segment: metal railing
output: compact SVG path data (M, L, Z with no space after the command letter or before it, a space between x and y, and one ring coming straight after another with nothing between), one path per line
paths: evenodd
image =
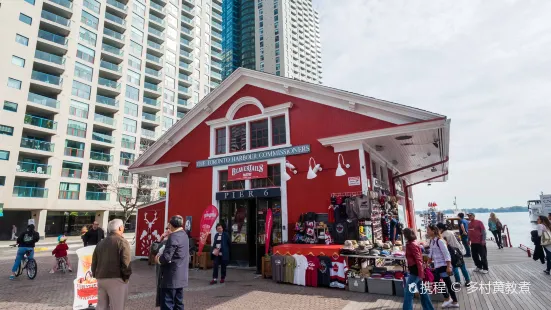
M143 97L143 101L144 103L152 106L159 107L160 103L159 100L152 99L147 97Z
M57 4L64 7L71 9L73 5L74 4L70 1L66 0L47 0L49 1Z
M179 73L179 79L182 80L191 82L191 78L189 76L182 73Z
M119 165L130 166L134 161L134 159L130 158L125 158L121 157L119 163L121 164Z
M104 28L104 29L103 33L109 36L119 40L124 41L125 36L122 34L107 28Z
M101 95L97 95L96 98L96 102L103 104L112 106L114 107L118 107L118 105L119 105L117 100L113 98L107 97Z
M189 91L189 89L190 88L179 85L178 87L178 91L181 92L182 92L187 94Z
M123 50L112 46L104 43L103 45L102 43L102 50L116 55L123 55Z
M67 27L70 25L70 20L50 12L46 11L42 11L41 13L41 17L48 20Z
M160 91L160 88L156 85L151 83L145 82L144 83L144 87L151 90L158 92Z
M152 121L158 123L159 121L159 116L156 116L156 115L144 112L142 112L142 119L145 120Z
M149 40L148 39L147 44L148 46L156 49L162 49L162 45L151 41Z
M131 150L135 149L135 147L136 143L134 142L129 141L125 140L122 140L121 143L121 147L124 148L129 149L133 149Z
M54 63L61 65L65 64L65 58L63 57L38 50L36 50L35 53L35 58Z
M13 196L16 197L20 197L41 198L47 198L48 196L48 188L32 187L18 186L14 186L13 189Z
M101 60L100 65L100 67L114 71L118 72L122 72L122 67L119 66L113 63L108 62L103 60Z
M20 146L24 148L34 149L37 150L49 152L53 152L54 150L54 144L49 142L34 139L26 138L22 137L21 140Z
M80 127L73 127L70 125L68 125L67 130L67 134L70 135L78 137L85 138L86 136L86 129L84 129Z
M66 168L62 168L61 175L62 177L73 178L81 178L82 174L82 169Z
M88 110L85 110L77 107L71 106L70 105L69 113L70 111L70 115L76 116L82 118L88 118Z
M178 104L184 106L188 106L188 104L187 100L183 99L178 99Z
M109 4L120 9L124 11L127 11L127 6L122 3L119 2L114 0L107 0L107 4Z
M159 77L161 75L161 71L157 71L150 68L145 67L147 68L145 68L145 73L150 75Z
M102 152L90 151L90 159L93 160L108 162L112 162L113 158L113 156L109 154L103 153Z
M51 175L51 165L33 163L31 162L18 161L17 164L16 168L16 172L33 173L38 174L42 174Z
M84 150L70 147L65 147L64 150L64 155L66 156L82 158L84 157Z
M32 72L31 79L43 82L54 85L61 86L63 81L61 77L48 74L39 71L35 71L33 70Z
M40 95L33 93L29 92L27 101L54 108L59 109L60 103L58 100Z
M93 171L89 171L88 174L88 179L94 180L105 181L111 181L111 174L105 172Z
M105 18L108 20L112 21L123 26L126 26L126 22L125 20L110 13L106 12L105 14Z
M109 193L103 192L97 192L87 191L86 194L86 200L90 200L105 201L109 200Z
M146 54L146 59L152 61L156 63L161 64L161 58L154 56L150 54Z
M179 66L185 69L191 70L191 66L188 64L184 62L180 61L179 64Z
M149 130L142 128L141 130L142 136L149 137L147 138L155 139L156 137L155 131Z
M95 113L94 116L94 120L98 122L112 126L115 126L116 122L115 119L110 117Z
M150 27L148 29L149 33L153 34L159 37L163 37L164 33L165 32L159 31Z
M43 128L55 130L57 129L57 122L56 122L52 120L35 116L27 114L26 114L24 118L24 123Z
M43 30L40 29L38 33L38 37L55 43L58 44L66 46L67 44L67 38L51 33L47 31Z
M105 134L94 132L92 132L92 139L96 141L102 142L110 144L114 144L115 138L112 136L107 135Z
M165 13L165 8L153 2L150 2L150 6L155 9L161 12Z
M150 14L149 17L150 21L153 21L163 26L165 26L166 23L165 20L164 20L160 18Z
M101 85L111 88L119 90L121 86L121 84L115 81L100 77L98 79L98 84Z
M192 57L191 53L188 52L184 50L180 50L180 55L188 58L192 59Z
M58 196L59 199L78 200L79 198L79 191L60 190Z

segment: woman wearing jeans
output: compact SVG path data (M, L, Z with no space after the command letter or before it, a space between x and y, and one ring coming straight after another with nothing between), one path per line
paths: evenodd
M538 236L543 237L542 236L544 232L547 232L551 234L551 223L547 217L543 216L539 216L537 220L537 226ZM545 252L546 256L547 264L547 268L543 271L548 275L549 275L551 270L551 245L543 245L543 248ZM543 242L543 238L542 238L542 242Z
M221 278L220 283L224 283L226 275L226 268L229 261L230 239L229 235L224 231L222 224L218 223L216 226L217 233L214 235L213 242L213 250L211 254L211 257L213 261L213 279L209 284L216 284L218 280L218 266L221 266Z
M442 237L447 243L450 247L458 248L462 255L465 255L465 249L463 245L458 241L453 232L449 231L446 225L442 223L438 223L437 226L441 233ZM456 287L461 287L461 279L459 271L460 269L465 281L465 286L470 288L470 276L466 267L466 265L463 260L462 266L458 267L453 266L453 272L455 279L456 283Z
M502 228L503 226L499 219L496 217L495 213L491 212L490 215L488 222L489 229L492 233L493 234L499 249L503 249L501 233L502 233Z
M448 251L446 242L443 240L437 225L429 225L427 232L430 239L430 259L434 264L435 269L434 282L438 283L442 277L447 289L443 295L446 300L443 304L441 308L459 308L456 295L452 287L452 283L450 278L452 271L451 257L449 251Z
M416 240L416 235L411 229L406 228L402 230L404 236L407 241L406 246L406 260L408 267L409 273L404 291L404 297L403 310L413 310L413 299L414 293L419 292L421 299L421 303L423 310L435 310L431 302L430 297L427 291L421 288L424 276L423 259L420 247Z

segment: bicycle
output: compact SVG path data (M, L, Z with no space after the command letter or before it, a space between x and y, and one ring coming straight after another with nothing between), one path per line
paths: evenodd
M35 259L30 257L31 252L32 254L32 250L29 250L25 252L24 257L21 261L21 262L16 272L15 276L18 277L22 274L25 269L27 270L27 275L30 280L36 279L35 278L37 274L37 264ZM15 247L18 245L11 245L11 247Z
M61 270L64 274L66 273L68 269L66 261L63 257L59 257L61 258L56 258L57 262L57 266L58 270Z

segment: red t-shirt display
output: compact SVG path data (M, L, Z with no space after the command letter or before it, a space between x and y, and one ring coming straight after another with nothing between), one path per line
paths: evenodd
M318 287L318 270L320 266L320 262L317 256L308 255L306 256L308 263L308 265L306 271L306 286Z

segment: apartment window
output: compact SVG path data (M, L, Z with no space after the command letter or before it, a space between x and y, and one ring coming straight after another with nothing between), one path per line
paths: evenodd
M70 115L76 116L78 117L87 119L88 117L89 106L88 104L73 100L71 100L70 107Z
M9 151L1 150L0 151L0 160L9 160L10 153Z
M79 36L80 40L89 44L93 46L95 46L97 41L97 35L94 33L82 27L80 27L79 32Z
M58 199L79 200L80 184L76 183L69 183L61 182L59 188L59 194Z
M196 105L199 101L199 92L194 92L193 95L193 101Z
M65 145L64 154L65 156L78 157L83 158L84 156L84 151L85 145L84 143L70 140L66 140Z
M136 137L126 135L122 135L121 144L122 147L124 148L131 149L135 149L136 139Z
M100 13L100 3L95 0L84 0L84 6L89 9L98 14Z
M123 130L127 132L136 133L137 129L137 122L134 120L126 118L124 118L123 121Z
M75 62L75 76L76 76L90 82L92 81L93 71L94 70L90 67L82 64L78 62Z
M239 125L231 126L230 129L230 152L235 152L242 151L246 150L246 126L245 124L241 124Z
M244 180L236 181L228 181L228 171L226 170L224 171L220 171L219 174L219 190L222 191L236 190L245 189L245 182Z
M68 120L67 130L67 134L70 135L85 138L86 134L87 124L85 123L80 122L72 120Z
M0 135L6 135L13 136L14 128L9 126L1 125L0 123Z
M176 74L176 67L170 64L165 64L165 74L173 76L177 75Z
M120 152L120 163L121 165L130 166L134 161L134 154L125 152Z
M136 1L134 1L133 4L134 12L138 14L138 15L145 16L145 5L142 4Z
M141 60L138 58L131 55L127 56L129 57L128 62L129 66L136 69L141 70Z
M173 26L171 27L177 28L178 26L178 20L174 17L170 15L168 15L167 22L168 20L168 25ZM200 16L195 17L197 18Z
M145 22L143 18L135 14L134 14L132 18L132 26L136 27L143 30L144 28Z
M226 152L226 128L218 128L220 129L216 129L216 154L225 154Z
M18 106L18 104L13 102L8 101L4 101L3 110L5 110L13 112L17 112Z
M12 55L12 64L14 64L20 67L24 67L25 65L25 59Z
M88 85L77 81L73 81L72 90L72 95L88 100L90 99L91 90L91 86Z
M119 188L118 191L118 196L117 198L118 200L126 198L132 198L132 188Z
M127 115L130 115L136 117L138 116L138 106L135 104L125 101L124 113Z
M0 176L0 186L5 186L5 181L6 177L4 176Z
M88 62L93 63L94 63L95 53L95 51L94 50L84 46L80 44L78 44L77 47L77 57Z
M178 44L173 39L169 38L167 38L167 41L166 46L176 51L177 49Z
M164 95L164 100L167 102L174 102L175 98L175 93L173 91L166 89L164 91L163 97Z
M276 117L272 118L272 145L278 145L285 144L286 142L286 127L285 116L278 116L280 117Z
M81 18L81 22L92 28L97 30L99 21L98 18L83 10L82 13Z
M280 165L269 165L268 168L268 178L256 179L251 180L251 188L260 188L273 187L277 187L281 186L281 172Z
M173 39L177 39L178 37L178 32L174 29L170 27L168 27L167 32L168 37L172 38Z
M33 5L35 4L35 0L26 0L24 1L30 4Z
M165 113L172 116L174 115L174 105L166 103L164 103L163 108L164 113Z
M130 70L128 70L127 73L127 82L132 83L130 84L138 85L139 87L140 83L141 76L140 74Z
M175 5L171 4L170 3L167 7L167 11L172 14L178 16L178 9Z
M67 161L63 161L62 164L62 168L61 175L62 177L75 178L81 178L82 172L82 163Z
M251 149L264 147L268 147L268 119L254 122L250 122L250 137Z
M27 37L17 34L16 33L16 37L15 41L25 46L28 46L29 39Z
M139 90L136 88L132 87L128 85L126 85L126 94L125 92L126 98L128 98L137 101L139 101Z
M143 32L139 30L134 27L131 27L131 35L132 39L135 39L141 43L142 42L143 42L144 33Z
M167 117L163 117L163 127L164 129L168 129L173 126L174 120L172 119Z
M133 41L130 42L131 52L138 56L141 56L142 54L143 46Z
M207 84L207 86L204 86L204 95L208 95L206 94L210 93L210 88Z
M164 83L165 86L168 87L172 88L173 90L175 87L175 79L168 76L165 76Z
M176 55L170 51L167 51L166 56L166 60L173 63L176 63Z
M7 86L13 88L17 89L21 89L22 82L19 80L11 78L8 78L8 81Z
M29 25L33 24L32 23L32 18L22 13L20 13L19 18L19 20Z

